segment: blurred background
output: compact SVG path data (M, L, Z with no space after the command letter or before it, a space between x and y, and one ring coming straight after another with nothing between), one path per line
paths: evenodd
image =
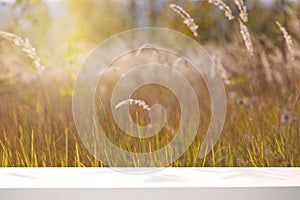
M205 1L197 0L187 0L183 1L167 0L162 1L154 0L62 0L0 0L0 30L11 32L19 35L24 38L28 38L38 50L41 55L42 59L48 67L63 68L71 68L78 64L82 63L84 58L93 47L105 39L115 34L125 30L138 27L153 26L164 27L176 30L192 36L185 24L181 23L181 19L167 6L171 3L176 3L182 6L192 15L199 27L199 42L202 44L212 43L220 45L236 40L236 36L231 32L238 32L238 22L231 22L227 20L224 15L219 9ZM288 4L298 16L300 10L297 1L287 0L247 0L246 4L249 11L249 21L247 25L252 32L265 35L271 39L276 39L278 32L274 24L269 22L279 20L284 26L289 22L286 13L285 8ZM238 10L234 5L233 1L229 0L226 3L231 6L235 15L238 15ZM296 32L291 31L291 35L299 42L300 36ZM53 68L50 73L54 73Z
M224 15L219 9L205 1L197 0L187 0L183 1L167 0L162 1L154 0L61 0L0 0L0 30L8 31L29 39L38 50L45 64L48 68L52 67L50 74L60 73L60 69L70 70L75 67L79 67L88 53L93 47L114 34L133 28L139 27L152 26L164 27L176 30L192 36L185 24L181 23L181 19L167 5L171 3L176 3L182 6L192 15L199 27L199 42L204 45L210 43L221 45L236 40L237 36L232 34L232 31L238 33L239 23L227 21ZM289 23L286 13L285 8L288 4L298 16L300 10L297 1L287 0L247 0L246 4L249 11L249 21L247 25L252 32L262 34L274 40L278 35L278 31L272 22L278 20L284 25ZM233 1L229 0L226 3L231 6L235 15L238 15L238 10L234 5ZM299 42L300 38L298 33L291 31L291 35Z
M300 92L300 64L300 0L245 0L250 20L246 23L253 41L254 56L249 56L242 37L238 20L229 21L219 9L206 1L196 0L54 0L0 0L0 30L12 33L24 38L28 38L37 51L45 68L40 76L33 69L33 62L17 47L11 42L0 37L0 166L106 166L99 161L94 159L81 144L76 132L72 115L72 96L74 81L88 54L100 43L114 34L133 28L152 26L168 28L187 34L204 46L217 65L225 74L225 78L231 81L225 86L228 99L227 119L221 139L216 146L214 151L204 160L197 161L198 143L193 144L189 151L171 166L300 166L300 127L297 121L297 114L300 110L299 100ZM199 26L198 37L194 36L179 16L168 5L172 3L180 5L193 17ZM289 58L289 53L282 34L274 22L278 21L286 27L294 42L295 58L292 62ZM231 7L233 13L237 18L239 11L232 0L223 0ZM205 118L207 123L210 117Z

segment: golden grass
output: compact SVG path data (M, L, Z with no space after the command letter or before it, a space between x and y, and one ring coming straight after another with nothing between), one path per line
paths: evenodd
M243 76L239 82L236 78L231 79L231 84L227 86L228 101L227 108L227 119L220 139L212 151L203 159L197 158L201 143L208 125L210 117L208 94L200 77L189 77L201 103L201 123L197 137L186 153L171 165L175 167L184 166L245 166L249 167L270 166L300 166L300 129L298 121L292 119L300 110L298 99L300 90L298 81L291 81L292 88L285 87L282 91L273 83L267 89L262 92L251 92L251 83ZM48 88L48 93L50 105L48 107L46 99L38 93L42 92L38 82L19 94L0 95L0 110L1 116L0 153L0 166L4 167L17 166L28 167L45 166L62 167L101 167L106 166L92 156L81 143L76 131L72 117L71 104L71 96L61 96L59 83L55 85L52 82L44 85ZM172 140L177 129L176 125L180 111L175 97L164 88L153 85L149 85L136 91L132 98L141 98L151 105L157 101L166 107L169 116L168 125L155 137L145 140L140 140L127 136L115 127L106 122L112 120L108 109L107 116L98 115L99 120L107 131L108 138L123 149L134 152L150 152L160 148ZM144 125L148 123L147 110L137 105L131 105L130 109L133 119L139 123ZM287 122L281 120L283 109L288 109ZM110 96L106 92L104 98L102 103L106 103ZM100 102L96 99L96 105L101 108ZM140 165L136 160L136 166Z
M251 43L257 51L243 48L244 42L240 36L238 30L232 30L232 42L225 45L221 48L209 43L205 46L209 53L214 56L219 71L226 82L227 104L227 117L221 137L210 153L199 160L198 155L210 118L210 102L207 89L201 77L196 75L188 63L180 62L176 69L186 76L197 94L201 113L200 124L196 138L185 154L169 166L175 167L205 167L209 166L220 167L300 167L300 128L298 119L300 111L299 97L300 93L299 68L300 61L299 54L299 43L295 42L293 48L295 52L294 61L286 60L286 45L274 43L264 36L253 34ZM64 83L56 82L54 78L41 76L42 86L38 79L28 87L13 93L0 93L0 167L105 167L104 163L94 158L81 143L74 125L71 106L71 92L62 89L63 84L72 85L75 78L65 78ZM125 61L120 58L110 70L105 73L102 82L105 90L98 89L98 95L95 100L99 121L111 142L126 150L133 152L152 152L166 145L173 139L178 127L180 112L177 99L172 92L165 88L154 84L141 87L133 94L132 99L141 99L150 106L158 102L165 107L168 115L167 125L156 136L146 139L137 139L124 134L113 122L110 106L111 88L123 72L130 69L130 60ZM130 106L130 113L135 122L141 125L149 124L148 110L132 102ZM154 58L145 57L156 48L148 48L139 52L139 56L143 57L148 61L152 59L158 59L163 54L153 54ZM227 17L232 18L228 8L219 1L208 1L219 6L226 12ZM245 42L247 34L241 17L240 21ZM170 57L164 57L166 63L173 63L177 59ZM135 160L136 166L141 166L140 160ZM241 12L244 10L240 0ZM254 55L249 58L249 52ZM1 90L6 85L0 85ZM114 167L114 162L108 164ZM116 66L123 66L119 70Z

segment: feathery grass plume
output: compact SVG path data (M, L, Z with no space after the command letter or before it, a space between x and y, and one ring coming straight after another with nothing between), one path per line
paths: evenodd
M144 44L138 48L136 53L135 56L139 56L141 52L145 49L153 49L155 52L156 53L158 54L158 51L155 46L154 46L150 44L146 43L147 44Z
M293 42L292 38L287 31L285 27L283 27L277 20L276 23L283 35L283 39L284 38L288 49L291 55L291 60L294 60L294 57L295 53L293 47Z
M267 53L266 55L265 51L261 50L263 51L260 51L260 59L263 66L264 71L267 82L272 82L273 80L273 72L271 68L271 65L268 58Z
M38 71L39 72L43 70L44 68L40 61L41 61L40 57L39 57L35 48L31 45L30 41L26 38L25 40L14 34L2 31L0 31L0 37L1 37L14 43L15 46L20 47L22 51L26 53L28 57L32 59L34 61L35 67L34 69Z
M240 32L242 36L245 43L245 45L247 49L251 56L255 55L254 54L252 41L250 35L250 34L246 25L239 19L240 27Z
M237 6L240 12L239 14L240 18L244 23L248 22L248 18L247 7L245 5L243 0L235 0L234 2Z
M221 10L224 11L225 16L230 20L233 20L234 18L233 13L232 15L232 11L229 6L225 4L222 0L208 0L208 3L214 4L216 6Z
M181 7L175 4L169 4L170 8L180 15L184 20L183 23L187 25L188 27L192 32L195 37L199 36L198 35L197 30L199 26L195 23L193 18L191 18L191 16Z
M224 67L222 64L221 60L215 53L213 56L212 54L212 59L216 66L216 69L220 75L221 76L223 80L226 85L230 85L230 77L228 72ZM212 77L214 77L214 73L215 73L213 70L212 75ZM215 69L211 69L214 70L215 70Z
M145 110L150 111L151 109L146 103L146 102L142 100L130 99L126 99L128 100L124 100L119 103L115 106L116 109L121 107L122 106L127 104L132 105L137 105L141 107Z

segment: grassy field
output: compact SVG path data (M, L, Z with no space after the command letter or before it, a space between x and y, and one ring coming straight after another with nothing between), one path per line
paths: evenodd
M198 153L210 120L210 102L207 90L200 75L195 77L192 69L186 70L187 65L176 68L185 75L197 93L201 113L200 126L195 140L184 155L172 163L171 167L300 167L300 126L299 121L300 105L299 101L300 91L300 48L299 27L300 21L291 8L287 13L288 22L286 27L276 24L276 20L268 22L273 24L276 35L271 39L260 33L247 32L247 21L241 16L233 20L234 27L231 32L230 41L217 44L211 42L203 45L214 61L224 81L227 95L227 114L225 124L221 135L217 143L209 154L205 158L199 159ZM59 78L48 75L46 70L26 83L23 78L18 78L17 73L12 73L0 79L0 167L107 167L102 162L94 158L82 144L76 130L72 114L72 88L76 78L76 73L67 71ZM98 113L99 121L107 132L107 137L115 144L121 148L132 152L151 152L164 146L172 140L177 129L180 112L175 96L165 88L157 85L148 85L138 89L133 96L134 99L142 99L150 105L158 102L166 107L168 115L168 126L164 127L156 136L143 140L124 135L120 130L110 123L112 121L109 100L112 92L111 87L120 76L112 72L107 72L103 81L106 89L98 92L95 101ZM148 112L133 104L130 109L133 119L141 125L149 123ZM0 48L4 56L12 53L4 48L10 43L1 41ZM5 66L7 62L13 62L11 57L0 56L0 65ZM222 8L219 12L225 11L226 17L230 16L227 9ZM186 23L190 29L192 24ZM137 161L136 166L141 166ZM176 20L181 21L180 16ZM31 62L29 58L26 62Z

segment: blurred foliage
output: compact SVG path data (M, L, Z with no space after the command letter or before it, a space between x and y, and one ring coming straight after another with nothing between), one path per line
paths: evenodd
M73 33L73 37L84 37L93 41L109 37L113 34L130 28L148 26L157 26L169 28L183 32L191 36L191 34L184 24L179 22L182 20L168 7L168 4L175 3L185 8L193 17L199 25L200 39L201 42L213 41L217 42L230 40L230 32L237 26L237 22L229 22L220 10L205 1L198 1L184 0L186 1L172 0L161 1L153 0L123 0L115 1L105 0L99 1L69 0L68 3L70 7L70 16L72 21L76 21L78 33ZM296 2L292 3L284 0L277 0L271 5L267 5L256 0L248 0L246 2L249 9L249 27L253 32L262 33L272 37L276 32L273 21L278 20L284 22L286 21L284 10L284 6L289 6L294 9L295 13L299 13L300 9ZM238 10L232 1L227 1L237 16Z
M229 22L218 8L202 0L167 0L163 1L153 0L103 0L99 1L95 0L68 0L61 2L56 2L56 7L67 7L63 16L59 20L53 21L49 18L49 5L51 1L47 2L40 0L16 0L11 6L11 16L9 22L9 29L11 32L27 30L25 31L34 38L39 37L46 36L51 23L61 23L62 30L57 33L75 43L83 40L94 42L99 42L118 32L137 27L154 26L165 27L180 31L192 36L189 31L178 16L168 6L169 3L175 3L185 8L191 15L199 26L199 38L201 42L206 42L211 41L218 42L231 40L230 32L237 29L238 24L234 21ZM259 33L264 33L272 38L276 32L273 21L278 20L285 24L287 20L284 10L284 7L289 5L299 17L300 8L297 2L292 2L284 0L277 0L271 5L268 0L263 1L251 0L247 0L246 3L249 10L249 21L248 25L251 31ZM236 16L239 12L232 0L224 0L232 9Z
M30 40L40 44L46 42L50 24L50 21L47 8L45 4L42 0L16 0L11 6L10 11L11 17L8 22L8 32L20 32L24 34L28 35Z
M71 33L71 38L74 38L76 40L80 38L88 38L91 40L96 40L100 38L104 38L111 35L119 32L128 28L127 20L125 16L122 12L120 5L116 4L109 0L96 1L76 0L69 0L68 4L71 13L68 17L68 21L75 24L78 31Z

